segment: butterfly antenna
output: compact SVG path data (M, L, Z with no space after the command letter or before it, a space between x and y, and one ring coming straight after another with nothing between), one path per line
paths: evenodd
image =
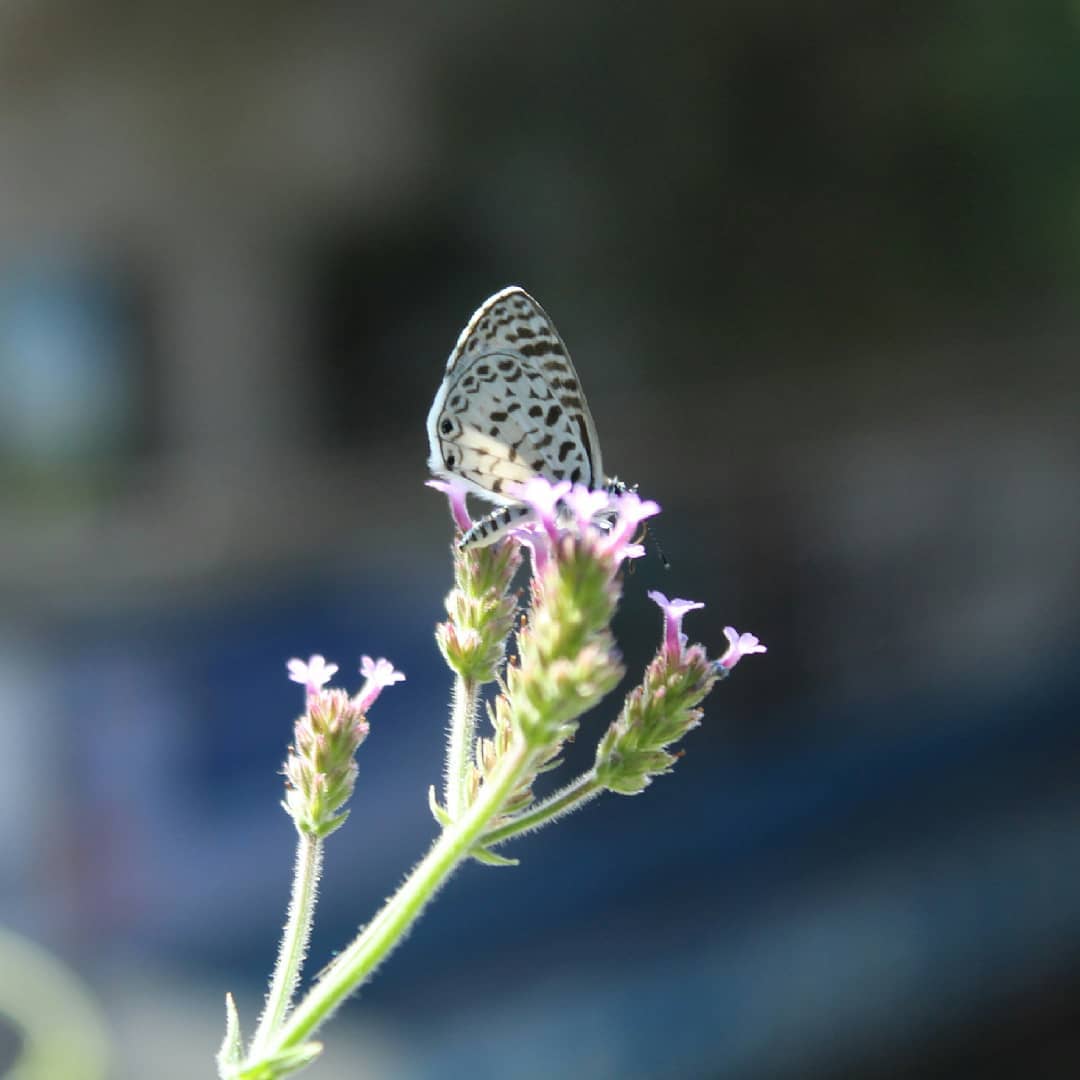
M653 539L658 557L664 569L669 571L671 568L671 564L658 540L654 534Z
M651 538L652 543L661 564L665 570L670 570L671 565L657 536L654 530L646 526L646 539Z

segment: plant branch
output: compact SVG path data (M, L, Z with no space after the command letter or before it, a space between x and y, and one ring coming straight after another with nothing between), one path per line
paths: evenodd
M594 770L589 770L566 786L536 805L483 835L480 842L484 848L500 844L514 837L535 831L572 812L600 794L606 788L596 778Z
M269 1057L301 1046L349 995L359 988L403 938L444 882L469 854L486 828L534 764L535 751L518 738L483 787L478 797L458 820L447 826L412 873L357 938L343 951L292 1012L290 1018L263 1049L263 1057ZM244 1070L254 1076L262 1058L250 1057Z

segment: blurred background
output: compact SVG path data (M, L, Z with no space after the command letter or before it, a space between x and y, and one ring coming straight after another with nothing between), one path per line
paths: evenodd
M391 962L330 1024L317 1077L1075 1077L1080 1069L1080 307L1080 4L1063 0L620 4L200 3L10 0L0 8L0 923L11 934L0 967L0 1075L31 1041L67 1046L70 1060L37 1078L210 1077L229 988L251 1032L284 916L294 842L278 774L301 692L285 679L285 659L322 652L354 675L360 653L389 656L408 676L374 710L349 826L331 839L310 969L318 970L404 875L435 835L424 793L440 772L449 679L431 638L450 579L446 502L425 487L425 416L459 329L486 295L517 282L540 299L569 343L601 433L606 466L664 505L657 527L673 569L639 563L616 624L633 676L654 650L661 625L648 588L706 601L686 629L719 652L725 623L756 632L770 647L718 688L676 771L635 799L610 795L555 828L512 845L519 869L463 868ZM619 698L586 720L569 765L583 769Z

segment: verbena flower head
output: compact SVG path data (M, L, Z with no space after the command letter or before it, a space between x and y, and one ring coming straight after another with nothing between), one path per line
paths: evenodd
M753 634L740 634L730 627L724 628L729 647L720 661L709 660L703 645L688 645L682 630L682 619L690 611L705 607L702 603L679 598L669 599L662 593L652 590L648 595L664 612L664 638L640 685L627 696L620 716L613 722L598 746L594 775L607 789L624 794L638 794L656 777L672 770L680 754L670 748L701 722L701 703L719 679L724 678L742 655L767 651Z
M632 539L641 523L661 510L653 500L643 500L634 492L626 491L614 496L604 491L592 491L582 485L571 485L567 480L554 483L543 477L533 477L527 483L515 486L513 494L533 510L534 519L512 529L511 535L532 551L535 572L540 575L562 541L569 536L588 544L596 554L608 560L616 569L624 559L641 557L645 550Z
M686 613L692 610L705 608L703 603L677 598L670 600L661 592L653 590L646 594L663 610L665 622L665 648L671 661L678 661L686 642L686 638L681 631L682 620Z
M467 490L463 484L455 478L447 480L433 478L426 481L426 485L445 494L449 501L451 513L457 528L460 532L465 533L471 529L473 524L467 509Z
M759 653L767 653L767 647L760 643L759 639L752 633L739 633L733 626L726 626L723 631L728 642L728 649L717 663L720 668L729 672L743 656Z
M314 654L306 662L296 658L290 659L287 664L290 680L295 682L304 684L309 694L318 692L333 676L338 670L338 665L326 663L325 659L322 655Z
M352 698L342 689L323 689L323 684L338 670L337 665L327 664L321 656L313 656L307 663L293 658L288 665L290 680L306 683L308 690L305 712L294 724L294 738L285 766L286 794L283 806L293 819L298 830L317 837L325 837L343 824L348 812L339 812L354 788L357 771L355 752L367 736L370 728L365 714L383 689L405 678L387 660L364 657L362 670L367 680L359 693Z

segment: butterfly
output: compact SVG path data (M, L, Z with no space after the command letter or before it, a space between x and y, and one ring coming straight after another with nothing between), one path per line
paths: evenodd
M448 359L444 376L428 415L429 467L436 477L458 480L469 492L501 505L458 540L461 547L479 547L494 543L531 512L512 495L513 487L538 475L553 482L564 481L614 492L627 490L622 482L604 476L595 424L564 342L542 306L519 286L509 286L489 297L468 321Z

